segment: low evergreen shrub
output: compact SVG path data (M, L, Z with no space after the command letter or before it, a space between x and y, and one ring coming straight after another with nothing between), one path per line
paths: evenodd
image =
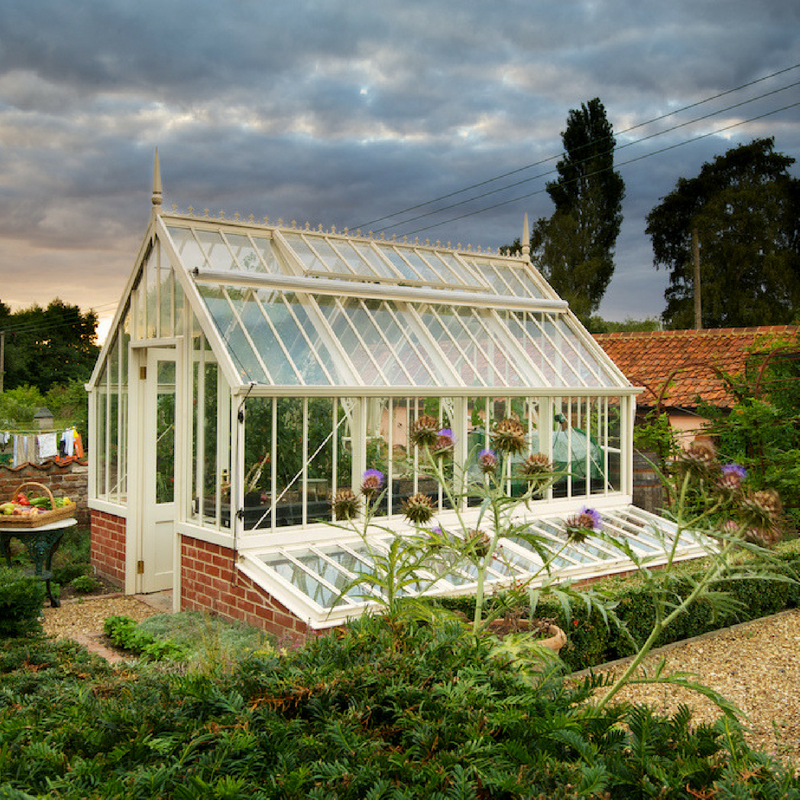
M591 696L602 684L597 677L565 683L548 659L538 663L538 671L517 670L495 656L489 638L465 635L462 623L426 624L367 617L284 655L257 652L223 675L181 674L133 664L122 671L99 665L78 648L40 639L16 640L0 647L0 797L125 798L132 800L247 797L253 800L435 798L574 798L687 797L798 798L800 779L744 744L738 724L728 716L714 724L696 723L685 709L669 718L646 708L613 703L599 709Z
M162 660L179 661L185 660L187 655L186 650L173 640L159 638L139 627L139 623L129 617L121 615L107 617L104 623L104 632L110 638L114 645L133 654L146 659L156 661Z
M46 592L43 581L17 567L9 567L1 566L0 571L0 637L19 637L41 632L40 616Z

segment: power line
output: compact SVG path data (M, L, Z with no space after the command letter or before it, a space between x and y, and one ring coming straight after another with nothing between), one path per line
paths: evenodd
M564 154L562 150L559 154L551 156L470 185L461 189L445 194L431 200L416 204L399 211L383 216L356 226L350 228L365 228L376 223L409 213L419 209L495 182L532 168L556 160ZM747 88L798 68L799 63L754 80L716 94L661 115L614 133L616 137L646 126L720 98ZM405 220L385 226L378 230L384 230L413 221L414 220ZM552 170L513 184L506 188L550 174ZM487 195L482 194L440 210L445 210ZM652 135L620 146L620 148L645 140L659 134ZM769 92L752 99L754 100L775 93ZM435 209L427 214L438 213ZM486 194L496 193L500 189ZM674 130L676 126L665 131ZM790 84L793 86L798 84Z
M402 225L408 224L481 199L556 173L556 168L547 171L462 200L377 229L376 233ZM663 130L623 144L616 147L616 152L632 146L718 115L794 87L800 85L800 80L791 84L692 119ZM575 162L578 166L590 162L594 156ZM615 148L611 147L607 152L595 155L605 155L615 152Z
M625 166L642 160L712 136L742 125L752 122L795 107L800 106L800 101L761 114L705 133L642 155L617 164L614 168ZM543 188L517 197L506 200L426 226L402 233L401 235L412 235L491 210L543 193L547 189ZM595 174L599 174L604 170L600 170L584 177L589 177Z

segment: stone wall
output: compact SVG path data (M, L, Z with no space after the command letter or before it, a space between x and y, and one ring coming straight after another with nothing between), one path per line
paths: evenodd
M281 637L303 637L313 633L306 624L296 618L280 603L238 570L234 571L234 554L231 549L186 536L182 536L181 547L181 591L180 610L193 610L209 612L262 629Z
M40 464L28 463L13 467L6 465L0 465L0 497L2 501L9 500L20 485L27 482L35 482L48 487L54 496L68 496L77 506L75 515L80 525L88 525L90 517L88 507L88 462L70 458L64 459L50 459ZM23 491L37 491L35 487L25 487ZM47 494L42 490L40 494Z

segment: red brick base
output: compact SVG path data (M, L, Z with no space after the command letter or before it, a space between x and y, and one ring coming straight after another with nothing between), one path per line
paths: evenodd
M312 630L249 578L234 568L234 550L186 536L181 536L181 610L206 611L263 629L280 637L303 637L312 634Z
M125 576L126 546L126 519L97 510L91 510L91 538L90 559L99 574L111 581L124 586Z

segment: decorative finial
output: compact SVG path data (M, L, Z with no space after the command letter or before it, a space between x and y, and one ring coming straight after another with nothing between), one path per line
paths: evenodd
M160 209L163 197L158 148L156 147L155 151L152 196L152 204L155 209Z
M521 241L522 243L522 255L525 260L530 262L530 231L527 211L524 215L524 227Z

